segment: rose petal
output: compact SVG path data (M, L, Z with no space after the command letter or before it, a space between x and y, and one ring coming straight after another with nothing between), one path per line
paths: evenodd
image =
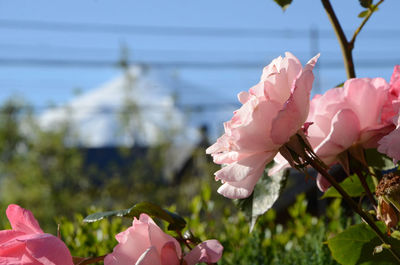
M19 231L30 234L31 233L43 233L43 232L38 223L31 212L17 205L13 204L10 204L6 210L6 214L9 220L13 230L18 231Z
M171 243L175 245L175 249L176 251L175 255L181 256L181 248L179 243L176 239L169 235L163 232L158 226L149 216L145 214L141 214L140 217L140 221L148 223L148 235L150 243L150 245L156 247L158 253L162 253L162 249L165 245L166 244L171 242Z
M223 250L223 246L216 240L208 240L201 243L191 250L184 258L185 262L186 260L187 265L193 265L201 262L208 263L215 263L221 258Z
M344 87L344 92L346 96L346 100L351 108L357 116L359 120L360 124L360 130L364 129L368 127L376 125L380 121L382 109L385 103L388 96L388 91L389 87L385 80L381 78L370 79L366 78L361 78L359 79L351 79L345 82Z
M309 101L310 92L314 78L312 71L305 71L297 81L295 85L296 86L293 93L290 97L285 104L283 108L274 119L272 123L271 137L274 143L278 145L282 145L288 141L291 136L295 134L298 130L303 125L307 118L309 107L310 99Z
M177 254L178 251L177 251L175 243L171 241L171 242L166 243L162 248L160 258L161 256L161 261L162 265L179 265L180 263L180 261ZM179 248L179 253L181 252Z
M287 160L279 153L274 157L274 162L275 162L274 166L268 171L268 175L273 175L279 172L280 171L290 167L290 166Z
M250 196L253 191L256 184L261 176L263 172L263 171L259 172L256 172L252 175L248 176L248 177L241 181L235 182L227 182L220 186L217 192L224 196L228 198L235 199L245 198L249 196Z
M224 167L215 173L216 179L218 180L220 179L227 182L236 182L241 181L251 175L263 174L262 173L266 165L266 164L272 160L276 153L277 152L272 152L268 153L261 153L252 155L241 160Z
M73 265L72 257L68 249L64 243L58 238L52 235L48 234L38 234L33 238L26 240L26 249L30 255L36 259L40 264L47 265Z
M153 247L148 248L139 258L135 264L136 265L162 265L161 262L159 255L157 252L156 248L152 246ZM124 263L118 263L118 265L131 265L134 263L131 262L131 263L122 264Z
M332 163L336 156L351 146L355 142L356 142L360 135L360 127L358 118L352 110L348 109L344 109L337 113L332 120L331 130L330 133L327 137L315 150L316 154L318 155L328 164Z
M379 142L378 151L387 155L392 158L397 162L400 158L400 128L398 128L394 130L389 134L382 138Z
M135 218L133 225L123 232L119 233L116 238L119 243L114 249L112 253L106 256L105 261L105 265L129 264L129 265L136 261L150 246L148 224L146 223L142 223Z
M316 181L317 185L317 186L321 192L325 192L331 185L329 181L324 177L322 175L318 174L317 177Z

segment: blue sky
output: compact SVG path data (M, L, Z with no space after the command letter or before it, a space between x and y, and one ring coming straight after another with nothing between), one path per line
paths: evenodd
M340 49L320 1L297 0L284 12L271 0L234 1L230 0L209 1L171 0L121 1L88 0L52 1L39 0L31 1L9 0L0 2L0 58L11 60L29 58L52 60L117 61L121 55L121 47L125 47L132 61L155 62L175 62L180 61L196 63L213 62L251 62L255 67L202 68L172 67L167 70L175 71L179 77L205 90L203 96L211 96L215 93L226 95L226 102L234 102L239 91L246 90L258 81L263 66L286 51L291 51L304 63L317 51L321 53L319 76L319 90L323 91L343 81L345 77L343 67L323 68L324 62L341 62ZM20 66L16 67L0 63L0 102L12 96L18 95L35 105L42 106L50 103L61 104L74 97L74 90L86 91L94 89L120 73L121 69L114 67L93 68L84 67ZM398 21L399 0L387 0L370 20L356 42L355 63L365 60L372 62L357 69L358 76L380 76L389 79L394 63L400 64L400 27ZM21 22L28 25L38 21L42 22L87 25L104 25L161 26L181 29L199 28L204 34L184 34L144 32L97 32L73 30L38 30L14 26ZM338 0L332 3L346 32L350 35L362 20L356 16L362 9L356 0L346 1ZM221 34L207 34L207 28L221 30L265 30L272 33L258 36L225 36ZM317 42L309 40L311 28L318 30L321 37ZM383 65L374 65L375 61L387 62ZM274 34L277 29L285 33Z

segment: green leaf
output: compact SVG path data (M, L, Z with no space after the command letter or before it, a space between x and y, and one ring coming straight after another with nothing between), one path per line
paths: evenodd
M274 0L283 10L284 12L287 9L292 2L292 0Z
M369 8L371 6L372 2L372 0L359 0L360 5L365 8Z
M252 194L249 198L239 200L239 204L242 210L244 210L246 214L250 220L250 232L253 229L259 216L260 216L267 212L273 205L278 198L283 187L288 174L288 170L282 170L275 174L269 176L267 173L270 168L272 163L266 166L266 168L262 177L258 181Z
M364 223L356 225L350 227L341 233L328 240L328 246L331 251L333 258L341 264L346 265L357 265L355 264L370 265L376 264L385 265L398 264L389 251L385 249L389 247L385 244L383 247L382 243L373 230L366 224ZM400 250L400 242L389 238L389 242L392 248L396 250ZM373 254L376 246L382 246L381 252ZM377 224L384 233L385 227L384 223L379 222Z
M358 177L354 175L348 177L343 181L339 185L352 197L358 197L362 195L365 192L363 187ZM323 194L322 199L330 197L342 197L334 187L331 187ZM366 181L372 193L373 192L375 191L375 187L372 179L371 176L367 176Z
M87 222L93 222L101 220L107 217L115 216L132 218L135 217L139 218L141 213L145 213L153 217L161 219L166 221L169 223L168 230L182 230L186 225L185 220L180 216L176 214L164 209L157 205L149 202L141 202L128 209L119 210L95 213L88 216L82 221Z
M375 149L367 149L366 152L366 160L368 165L379 170L383 170L383 171L395 169L396 168L396 164L394 164L392 159L381 153L380 153Z
M379 8L375 5L372 4L369 9L372 11L370 12L375 12L379 10Z
M394 239L400 240L400 231L396 230L391 233L391 237L396 238Z
M359 13L358 16L359 18L363 18L367 16L371 11L368 9L369 10L365 10Z

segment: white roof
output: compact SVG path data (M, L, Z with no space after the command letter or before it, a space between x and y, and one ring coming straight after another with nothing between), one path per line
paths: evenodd
M78 135L68 140L70 144L88 147L115 146L131 146L135 144L150 146L166 141L171 141L177 144L184 142L195 144L199 139L199 135L195 126L187 127L185 121L185 115L175 106L174 97L174 92L179 93L177 85L181 85L174 76L165 72L146 69L135 65L127 73L116 78L96 89L77 97L64 106L46 111L39 116L39 124L46 129L52 129L68 121L74 129L72 135Z

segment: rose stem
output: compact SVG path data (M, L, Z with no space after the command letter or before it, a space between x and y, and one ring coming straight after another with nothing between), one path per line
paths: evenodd
M348 79L354 78L356 77L353 59L352 52L352 48L351 48L344 32L337 18L335 13L329 0L321 0L322 3L330 21L333 27L341 48L342 53L347 76Z
M377 204L376 200L375 200L371 191L369 188L368 184L367 184L365 176L358 170L357 169L356 173L364 189L365 190L368 197L375 209L376 211Z

